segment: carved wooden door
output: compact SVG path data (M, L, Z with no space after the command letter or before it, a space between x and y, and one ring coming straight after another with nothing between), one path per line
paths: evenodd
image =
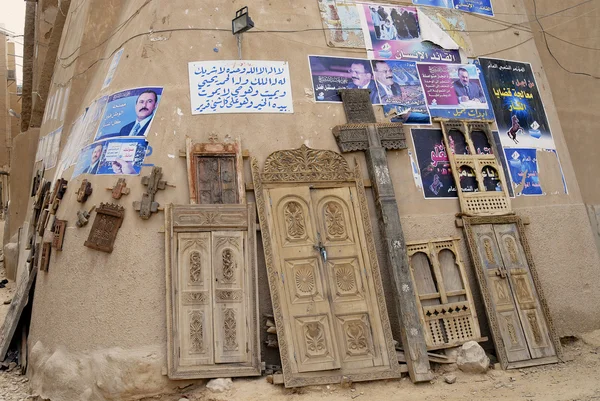
M177 206L169 205L167 209L167 224L169 228L167 242L167 268L169 344L169 377L173 379L207 378L214 377L260 375L260 364L257 328L257 311L255 249L255 215L253 205L195 205Z
M478 258L475 264L481 266L480 283L486 287L485 292L488 312L497 348L499 348L500 358L506 368L556 362L556 349L551 336L551 330L547 324L533 279L527 257L524 251L516 224L479 224L469 226L475 247L471 249L472 256ZM528 364L528 360L539 360Z
M359 372L365 368L384 367L397 361L390 361L385 352L385 341L376 303L373 298L373 279L367 273L371 268L365 254L365 235L353 201L356 197L355 189L350 187L327 189L311 189L308 185L267 189L268 205L267 211L273 244L276 244L275 263L280 274L283 298L281 302L287 320L283 330L291 334L292 348L292 370L296 372L312 372L339 369L346 373Z

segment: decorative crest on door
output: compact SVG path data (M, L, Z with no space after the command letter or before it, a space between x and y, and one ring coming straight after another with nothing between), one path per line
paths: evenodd
M339 154L333 151L312 149L304 145L299 148L292 150L285 150L274 152L266 159L262 177L262 182L309 182L332 181L354 181L354 174L343 157Z

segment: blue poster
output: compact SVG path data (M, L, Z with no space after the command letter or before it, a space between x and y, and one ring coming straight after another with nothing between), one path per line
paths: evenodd
M140 87L119 92L109 96L105 111L96 135L95 140L99 140L114 137L133 136L146 137L162 96L163 87Z
M506 148L504 149L512 182L515 189L515 195L543 195L543 191L540 184L538 174L537 149L531 148Z
M492 0L412 0L413 5L431 6L445 8L453 8L461 11L479 14L489 16L494 16L492 4L491 5Z
M492 4L491 5L492 0L454 0L454 8L458 10L468 12L489 16L494 16Z
M123 138L116 138L95 142L83 148L81 152L73 173L73 178L81 174L102 175L139 175L147 151L148 145L144 137L125 137Z

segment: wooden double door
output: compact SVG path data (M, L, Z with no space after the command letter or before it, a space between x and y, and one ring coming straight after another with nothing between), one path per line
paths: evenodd
M500 223L486 224L465 224L469 241L469 248L477 268L478 278L484 297L499 358L504 368L513 368L558 362L557 354L561 349L554 333L532 260L527 247L522 224L517 217L509 216L506 223L502 223L503 218L494 218ZM465 218L466 221L477 221L486 218Z
M277 273L276 285L283 317L283 327L278 326L278 334L286 333L284 339L288 344L286 352L290 365L284 372L287 386L332 382L339 382L342 375L349 376L353 380L366 380L385 377L394 377L400 374L396 357L390 358L387 341L391 339L388 318L382 319L382 314L386 314L383 295L375 286L381 284L379 274L373 276L371 264L356 188L352 186L316 189L308 185L268 187L264 193L267 206L267 222L273 247L273 267ZM295 376L300 379L289 379Z

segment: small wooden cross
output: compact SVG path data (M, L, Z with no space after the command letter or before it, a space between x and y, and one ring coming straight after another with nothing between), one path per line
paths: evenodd
M93 191L90 181L89 183L87 179L84 179L81 184L80 188L76 191L77 197L77 201L81 203L85 203L90 195L91 195Z
M370 179L374 190L375 202L378 211L380 228L384 242L386 262L389 267L394 283L394 294L398 310L402 341L405 351L409 374L413 382L431 381L433 378L428 359L425 339L416 303L415 295L397 203L387 160L386 150L407 148L402 123L377 123L368 90L364 89L339 90L349 124L333 127L333 133L341 152L365 151Z
M170 186L166 181L161 180L162 176L162 168L155 166L149 176L142 177L142 184L148 187L146 193L142 194L142 200L133 202L134 210L138 211L141 218L146 220L150 218L152 214L158 212L159 208L159 203L154 201L155 195L158 190L164 190L168 184Z
M117 182L112 188L106 188L107 190L111 190L112 192L112 198L115 199L120 199L123 195L127 195L130 193L130 189L127 186L125 178L119 178Z

